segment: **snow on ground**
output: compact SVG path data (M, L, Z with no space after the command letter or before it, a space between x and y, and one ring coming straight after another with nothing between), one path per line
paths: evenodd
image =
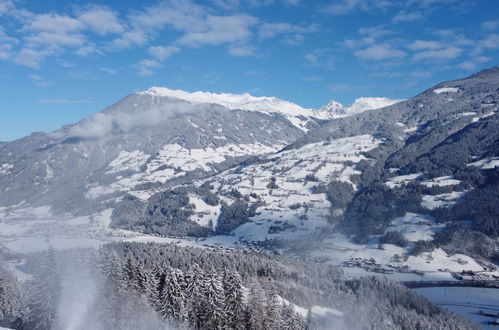
M429 210L433 210L440 207L448 207L454 204L465 195L468 191L464 191L460 192L455 192L447 193L436 195L423 195L422 200L421 206Z
M427 252L417 256L410 256L410 252L413 248L416 241L421 240L432 240L434 235L445 227L445 225L435 223L432 217L420 214L407 213L402 217L396 218L385 232L400 231L410 242L406 249L390 244L379 245L379 236L373 235L366 244L355 244L345 235L337 233L326 239L309 255L313 258L332 264L350 266L343 268L348 277L374 275L372 268L382 268L389 271L382 275L398 281L406 281L441 280L450 281L455 280L449 272L474 271L484 271L482 267L470 257L460 254L448 255L441 249L436 249L431 252ZM413 273L413 271L423 271L425 275ZM371 267L371 271L366 270Z
M193 221L204 227L210 226L215 229L217 220L220 213L221 205L213 206L207 204L203 200L192 194L189 194L189 203L194 205L196 212L189 219Z
M438 177L427 180L420 183L423 185L428 187L441 186L439 187L448 186L457 185L461 183L461 181L456 179L455 180L453 176L441 176L443 177Z
M498 318L492 318L477 314L480 310L486 313L495 314L499 312L499 289L489 288L459 287L430 287L428 288L418 288L413 290L427 298L430 301L436 304L468 319L482 326L483 329L497 329L497 326L487 325L487 321L494 321Z
M449 256L446 252L439 248L438 248L433 251L423 253L418 256L410 256L405 263L412 269L416 269L422 271L435 271L439 269L447 269L452 272L469 271L467 270L476 271L483 271L484 269L470 257L465 255L459 254Z
M437 94L448 93L454 93L459 91L459 88L453 87L446 87L442 88L434 89L433 92Z
M135 234L121 230L110 229L109 226L112 209L107 209L88 216L73 217L67 214L57 215L52 213L50 206L38 207L19 206L0 209L0 244L17 253L29 253L48 249L50 247L59 250L81 247L96 247L107 242Z
M6 175L10 173L10 169L14 168L13 167L13 165L8 163L5 163L0 165L0 175Z
M96 183L87 186L88 190L85 196L89 199L93 199L119 192L127 192L140 199L147 200L156 191L148 190L133 190L134 187L144 183L164 183L171 179L184 176L188 172L196 170L211 171L212 169L211 165L224 162L227 157L235 157L251 155L258 155L267 154L279 150L282 146L279 145L271 147L258 143L253 144L230 144L216 148L196 149L188 149L176 144L167 144L152 158L140 151L127 152L123 152L114 160L109 165L110 169L107 174L111 174L130 170L138 172L142 166L147 166L143 172L136 173L126 177L121 176L117 176L115 182L105 186Z
M140 150L136 150L131 152L125 151L120 152L117 158L112 161L109 165L109 170L106 174L111 174L126 171L133 171L138 172L141 166L145 164L147 160L150 156L146 154Z
M415 242L419 240L432 240L435 233L441 231L445 226L445 224L437 224L431 216L424 215L411 213L407 213L402 217L398 217L394 219L390 227L387 228L386 232L397 231L404 235L407 240L411 242Z
M419 177L423 175L423 172L418 172L420 173L416 173L407 175L396 176L391 178L386 182L385 181L385 185L392 189L395 188L400 187L413 181Z
M393 99L381 97L362 97L356 99L352 104L345 109L346 116L354 115L370 110L375 110L383 108L406 100L402 99Z
M419 128L419 126L412 126L414 127L410 127L403 130L404 133L411 133L417 131Z
M473 166L478 167L482 169L492 169L498 167L499 167L499 157L493 157L489 158L485 158L475 162L468 164L468 166Z
M255 194L250 199L251 203L259 202L263 203L256 211L256 216L252 218L250 222L241 226L234 231L234 236L243 241L259 241L269 238L285 238L300 237L326 224L329 213L330 203L324 193L313 193L314 189L320 184L315 178L323 182L336 180L354 184L350 181L351 176L358 173L355 169L356 164L365 158L364 153L377 147L383 141L377 140L368 135L363 135L307 145L295 150L291 150L280 153L280 157L272 162L256 164L241 168L228 170L208 180L213 186L213 191L224 196L223 200L232 205L231 191L235 189L243 195ZM273 155L268 155L267 159L272 159ZM274 186L270 183L275 179Z

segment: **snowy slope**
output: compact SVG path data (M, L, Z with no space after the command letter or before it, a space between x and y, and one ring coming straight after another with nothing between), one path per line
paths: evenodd
M394 104L404 101L403 99L393 99L381 97L362 97L356 99L352 104L348 106L345 110L346 115L349 116L355 115L361 113L365 111L372 110L380 109Z
M211 185L213 192L218 193L227 204L232 204L236 200L232 195L233 189L245 196L251 196L250 201L260 205L256 210L256 215L251 221L234 230L234 236L241 241L261 241L271 238L297 238L307 233L311 233L319 227L326 225L329 216L331 205L325 194L317 189L323 182L340 181L350 184L355 190L355 184L351 181L351 177L359 172L355 170L356 164L366 158L364 154L380 145L382 141L367 135L363 135L326 142L307 145L299 149L268 155L262 163L226 171L209 179L196 183L198 185L208 181ZM200 219L207 211L206 205L199 203L200 197L189 195L190 203L194 205L195 212L191 220L201 224ZM216 214L216 208L208 214ZM274 185L270 184L274 180Z

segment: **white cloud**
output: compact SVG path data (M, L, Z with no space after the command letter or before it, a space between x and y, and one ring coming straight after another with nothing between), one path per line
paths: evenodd
M15 8L13 1L7 0L0 0L0 16L3 15L7 14Z
M147 59L142 59L137 66L139 71L138 70L138 74L142 76L146 76L154 74L156 72L152 69L162 68L163 66L162 64L155 60Z
M430 50L423 51L417 53L413 55L413 60L425 60L429 59L438 60L445 60L454 59L458 57L463 53L463 49L458 47L452 46L448 46L442 49Z
M196 5L189 1L179 1L171 0L160 2L157 6L148 7L141 11L129 16L129 21L130 27L118 38L113 41L114 46L120 48L127 48L136 45L142 45L149 41L156 34L167 26L179 31L201 31L205 26L204 19L208 11L202 6Z
M113 75L116 75L118 72L115 70L111 68L103 67L99 68L100 71Z
M41 87L45 87L53 85L53 83L49 81L48 81L41 76L34 74L28 75L28 77L29 78L30 78L34 84Z
M72 17L66 15L52 14L41 14L39 15L35 15L33 19L24 28L25 30L38 31L46 31L51 32L57 34L80 31L85 27L84 23Z
M423 50L427 50L428 49L433 50L445 47L443 43L436 41L416 40L407 46L408 49L415 51Z
M123 25L119 21L117 15L115 12L105 7L93 6L86 10L79 13L78 20L84 23L88 28L97 33L101 35L112 33L121 33L124 29Z
M491 21L486 21L481 24L483 25L481 25L484 30L492 31L498 28L499 26L499 20L489 20Z
M256 54L256 49L254 46L246 44L247 45L231 45L228 50L230 55L235 56L255 56Z
M20 52L15 56L14 61L17 64L33 68L38 68L41 61L46 57L54 54L54 51L50 49L43 49L43 50L28 48L22 48Z
M24 41L25 40L29 46L29 44L45 45L52 48L57 48L61 46L80 46L84 44L87 38L83 35L78 33L69 33L67 34L50 31L44 31L39 33L25 37Z
M402 58L406 55L403 51L395 49L391 46L387 44L376 44L360 50L355 51L354 54L361 59L378 60L393 59Z
M489 61L492 60L488 57L482 56L477 56L467 61L461 62L458 66L463 69L470 71L476 71L479 65Z
M417 11L412 11L400 10L393 18L393 22L412 22L423 19L423 15L421 12Z
M270 38L280 34L305 33L313 32L318 30L317 25L312 25L305 27L295 25L288 23L263 23L259 28L259 37L263 39Z
M148 53L152 56L161 61L163 61L172 55L176 53L180 52L180 48L173 46L153 46L148 48Z
M334 15L343 15L351 12L357 10L368 12L385 9L393 6L395 2L387 0L334 0L326 6L319 11Z
M254 17L246 15L238 15L234 16L208 16L203 27L200 29L188 30L185 35L178 40L179 44L195 47L203 45L219 45L225 43L243 42L250 39L251 35L250 27L256 24L258 20Z
M99 49L98 50L94 44L88 44L78 48L74 53L80 56L87 56L93 54L102 54L102 53Z
M318 67L322 67L328 70L332 70L335 64L335 59L332 53L333 50L329 48L324 48L320 49L316 49L308 53L304 56L307 66Z
M499 48L499 34L488 34L486 38L481 41L480 41L479 45L484 48L492 49Z

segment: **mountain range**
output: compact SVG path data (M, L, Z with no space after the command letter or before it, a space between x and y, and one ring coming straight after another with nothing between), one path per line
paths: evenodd
M93 116L50 133L38 133L0 146L0 213L6 223L11 214L35 217L40 208L61 219L109 214L108 224L111 228L155 235L183 237L207 237L206 241L215 244L249 243L301 251L336 262L368 256L386 264L395 255L405 255L405 266L433 271L444 258L450 268L458 270L486 268L499 258L497 239L499 232L498 202L499 130L498 122L499 68L495 67L462 79L441 83L407 100L393 100L385 98L360 98L347 107L333 101L316 111L276 98L233 94L193 93L157 87L130 95ZM417 263L429 256L436 260L423 267ZM390 246L382 254L373 250L383 244Z

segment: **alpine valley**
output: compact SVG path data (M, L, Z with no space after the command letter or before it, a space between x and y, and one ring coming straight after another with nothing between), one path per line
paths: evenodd
M0 258L17 278L30 278L30 254L51 248L63 254L74 248L100 248L103 266L116 261L125 267L133 261L153 274L157 265L166 265L193 277L192 263L197 263L211 280L219 274L245 282L253 276L272 277L275 298L292 309L281 312L302 317L288 328L391 329L474 329L476 325L432 304L397 283L446 282L497 285L499 273L499 66L456 80L441 83L407 100L361 97L347 107L333 100L319 109L308 109L274 97L182 91L155 87L128 96L91 117L49 133L38 132L18 140L0 144ZM176 316L170 320L197 328L208 323ZM259 284L244 282L247 299L258 297ZM237 265L238 275L224 273L227 264ZM158 326L128 323L129 328L154 329ZM263 323L261 329L279 328ZM207 328L219 329L219 323Z

